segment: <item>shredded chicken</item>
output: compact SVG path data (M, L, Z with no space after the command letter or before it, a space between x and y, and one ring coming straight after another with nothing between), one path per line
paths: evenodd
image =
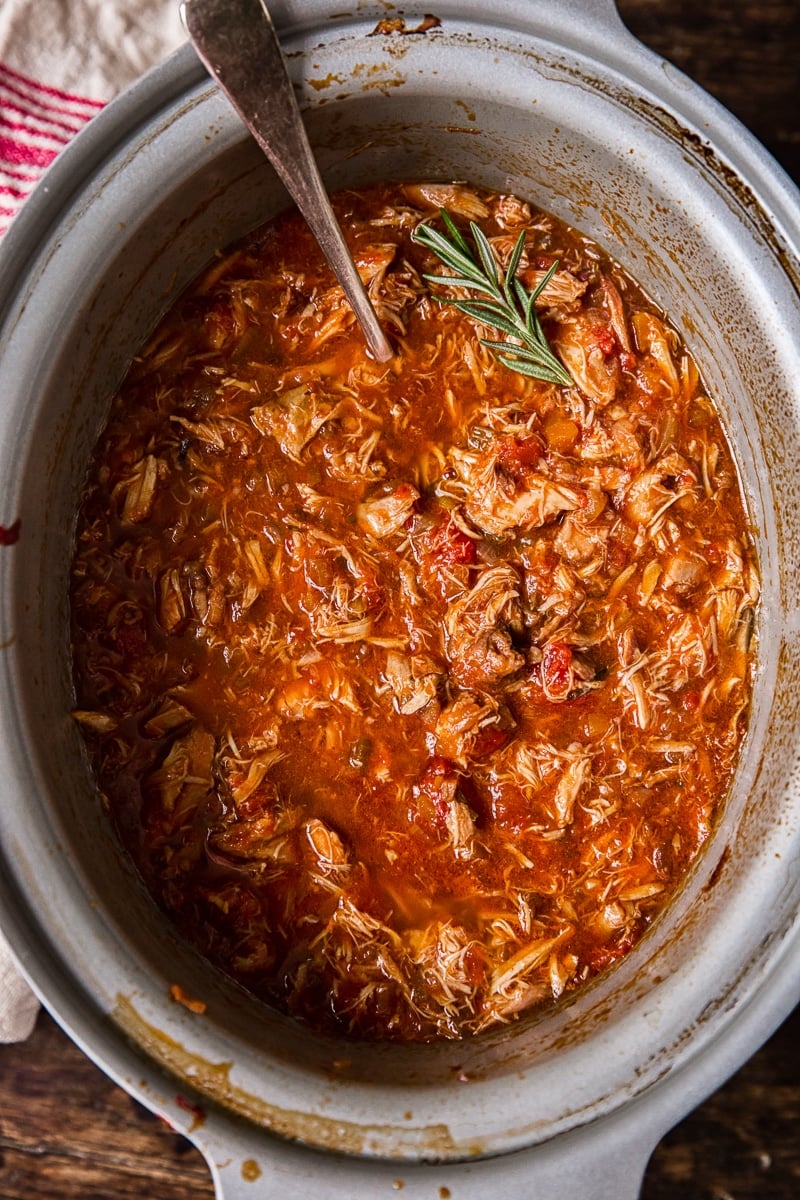
M385 670L386 678L393 694L395 706L400 714L410 715L427 706L436 698L439 681L442 677L442 671L434 660L425 656L413 656L409 658L391 649L387 654Z
M352 310L296 211L220 254L172 310L132 364L94 454L78 525L71 589L76 719L109 811L156 900L197 948L252 992L325 1033L400 1041L468 1037L564 997L628 953L676 892L723 807L748 717L759 579L736 472L719 420L686 344L631 278L590 241L522 198L444 181L350 188L333 199L360 274L396 352L387 364L369 357ZM478 221L501 272L524 235L515 284L528 293L558 264L536 304L544 335L573 383L559 386L510 371L483 342L497 331L438 298L426 280L441 264L411 236L422 221L441 229L441 206L463 231Z
M317 394L309 385L302 385L282 393L270 404L254 406L250 411L250 419L260 433L274 437L285 454L301 463L302 451L319 430L335 413L336 405L333 400Z
M511 566L501 565L482 571L471 589L450 604L444 617L446 649L453 678L464 687L488 688L519 670L524 664L524 657L514 645L514 635L522 632L519 576Z
M465 768L473 756L480 757L484 746L497 741L497 733L501 734L500 741L504 740L501 732L513 723L496 701L486 695L460 693L439 714L434 731L437 753Z
M490 536L499 537L509 532L530 530L549 522L561 513L577 507L584 501L583 490L538 471L528 471L517 479L505 471L495 449L476 454L461 450L452 451L453 465L461 484L465 513L477 528Z

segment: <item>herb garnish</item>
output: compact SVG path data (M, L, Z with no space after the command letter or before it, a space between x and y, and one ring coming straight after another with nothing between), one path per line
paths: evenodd
M427 282L465 288L482 294L489 299L464 300L443 296L434 297L440 302L451 304L465 314L508 335L517 341L480 339L481 344L490 348L501 363L519 373L562 386L573 386L572 378L550 347L535 310L535 302L557 270L559 262L554 262L533 291L528 293L516 274L524 248L525 233L520 233L502 279L488 239L475 222L470 222L474 250L443 208L440 213L448 233L448 237L426 224L419 225L412 233L412 240L435 253L440 260L456 274L447 276L423 275Z

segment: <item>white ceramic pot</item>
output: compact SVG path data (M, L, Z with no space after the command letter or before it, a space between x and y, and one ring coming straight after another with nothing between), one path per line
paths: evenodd
M435 7L441 24L421 34L373 34L384 4L278 0L273 5L326 180L332 188L379 177L459 178L525 195L602 242L680 323L721 412L737 456L757 541L764 591L757 624L758 664L750 729L727 808L711 843L673 904L623 963L551 1012L471 1041L423 1047L353 1045L316 1036L254 1001L183 945L144 892L102 814L72 719L67 589L77 498L91 448L128 361L160 314L215 251L285 205L282 189L188 48L108 107L62 155L9 231L0 251L0 524L21 520L19 544L0 548L0 861L0 919L33 986L63 1026L122 1086L191 1136L210 1161L220 1197L355 1198L401 1194L407 1198L572 1195L588 1200L633 1198L658 1137L753 1052L797 1001L800 976L798 783L800 648L800 517L795 470L800 457L800 206L798 193L767 154L718 105L624 31L610 0L444 0ZM168 999L173 981L208 1003L205 1014L192 1014ZM194 1126L175 1094L203 1107L205 1119ZM402 11L411 30L428 6L413 0Z

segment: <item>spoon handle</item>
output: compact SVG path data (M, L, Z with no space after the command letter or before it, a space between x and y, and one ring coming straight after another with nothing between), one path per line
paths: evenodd
M364 333L370 351L377 361L387 361L393 354L334 215L309 142L278 38L264 0L183 0L180 14L197 54L238 113L273 166L307 222L349 300Z

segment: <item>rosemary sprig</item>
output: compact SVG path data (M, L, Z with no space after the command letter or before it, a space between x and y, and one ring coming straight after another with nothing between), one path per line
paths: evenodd
M448 237L426 224L419 225L412 234L412 240L433 252L455 274L444 276L425 274L426 281L470 290L488 298L465 300L436 295L438 302L451 304L465 314L508 335L514 341L480 338L481 343L491 349L501 363L519 373L562 386L573 386L573 380L549 345L535 310L535 303L560 264L556 260L533 291L528 293L516 274L524 248L525 233L520 233L502 279L488 239L476 223L470 222L474 250L443 208L440 212Z

